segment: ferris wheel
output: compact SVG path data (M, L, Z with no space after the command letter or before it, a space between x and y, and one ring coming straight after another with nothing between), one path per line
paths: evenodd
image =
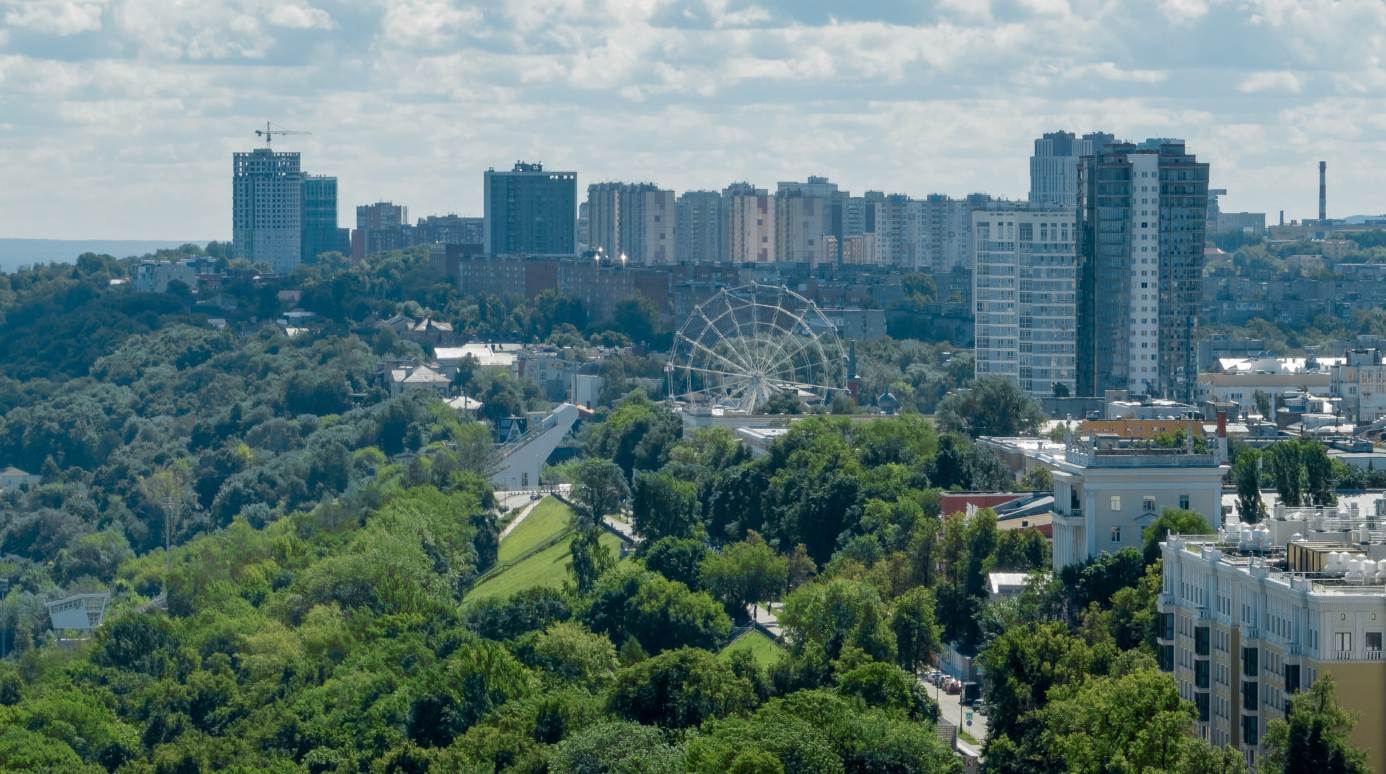
M671 395L691 404L753 413L777 395L788 394L803 402L825 404L845 388L845 352L832 323L813 302L782 286L754 284L723 290L695 308L675 335L667 370Z

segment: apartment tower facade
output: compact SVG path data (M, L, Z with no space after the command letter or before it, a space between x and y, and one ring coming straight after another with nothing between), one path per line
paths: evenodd
M1197 374L1195 356L1204 243L1209 167L1188 153L1182 140L1152 139L1139 144L1117 143L1082 159L1078 167L1078 229L1077 388L1079 395L1101 395L1106 389L1123 389L1139 394L1186 400L1193 396Z

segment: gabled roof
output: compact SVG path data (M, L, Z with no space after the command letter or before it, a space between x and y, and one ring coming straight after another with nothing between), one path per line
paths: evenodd
M451 379L424 365L420 365L415 368L401 381L404 383L450 383Z
M0 476L9 477L27 477L33 475L14 466L8 466L1 470L0 471Z

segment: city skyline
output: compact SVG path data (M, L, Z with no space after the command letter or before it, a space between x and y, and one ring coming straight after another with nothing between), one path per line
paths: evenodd
M868 3L837 9L821 3L617 3L484 7L440 0L395 3L387 13L336 2L274 4L237 0L159 11L129 0L0 1L0 169L33 171L26 186L0 190L0 236L46 238L231 238L226 158L261 145L251 132L267 119L314 134L275 142L338 178L339 221L349 223L352 206L379 200L403 202L417 213L482 214L481 171L523 159L577 172L579 191L590 183L651 181L675 191L718 190L739 179L773 190L777 182L824 175L845 190L1026 198L1031 145L1046 131L1108 131L1120 137L1180 137L1214 165L1213 187L1229 189L1223 208L1310 219L1317 215L1317 162L1328 161L1328 216L1380 213L1372 168L1355 160L1380 156L1386 141L1377 131L1386 71L1369 49L1386 25L1386 9L1376 3L1231 3L1173 0L1146 8L1105 8L1083 2L939 3L928 11Z

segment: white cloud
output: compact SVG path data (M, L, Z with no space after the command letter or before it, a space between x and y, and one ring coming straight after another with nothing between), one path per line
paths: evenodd
M2 17L5 25L36 32L61 36L67 36L100 30L102 26L102 17L107 0L0 0L0 7L6 8Z
M1068 72L1072 78L1094 77L1113 82L1121 82L1155 84L1165 82L1168 78L1168 74L1165 70L1142 69L1124 69L1112 62L1100 62L1076 66Z
M1346 212L1382 209L1370 164L1349 175L1350 159L1386 157L1386 58L1386 4L1356 0L1183 0L1141 5L1110 0L937 0L909 5L872 0L835 4L772 0L377 0L370 7L352 0L0 0L0 107L0 167L45 170L24 190L0 186L0 209L39 236L153 237L173 223L186 224L175 237L226 237L229 153L255 142L249 131L269 118L315 134L285 139L304 154L305 169L339 176L342 212L376 197L403 200L417 212L480 212L479 170L530 157L579 172L581 185L600 179L652 180L677 189L721 187L735 178L772 186L775 181L825 173L849 190L1023 195L1031 140L1043 131L1104 129L1124 137L1183 136L1230 194L1227 207L1299 215L1295 171L1325 157L1335 169L1335 199ZM80 50L49 37L96 23ZM116 179L129 196L105 196Z
M461 34L478 27L483 23L484 15L479 9L458 7L449 0L403 0L388 2L383 21L384 38L390 43L400 46L421 46L429 48L440 48L451 43Z
M1160 0L1159 6L1167 18L1177 24L1185 24L1196 20L1209 13L1210 3L1206 0Z
M329 30L335 27L332 17L327 11L310 6L288 3L281 5L276 5L269 13L268 20L271 25L291 29L316 29Z
M1287 71L1258 71L1242 79L1237 88L1243 93L1251 94L1260 93L1282 93L1299 94L1302 89L1301 77L1295 73Z

